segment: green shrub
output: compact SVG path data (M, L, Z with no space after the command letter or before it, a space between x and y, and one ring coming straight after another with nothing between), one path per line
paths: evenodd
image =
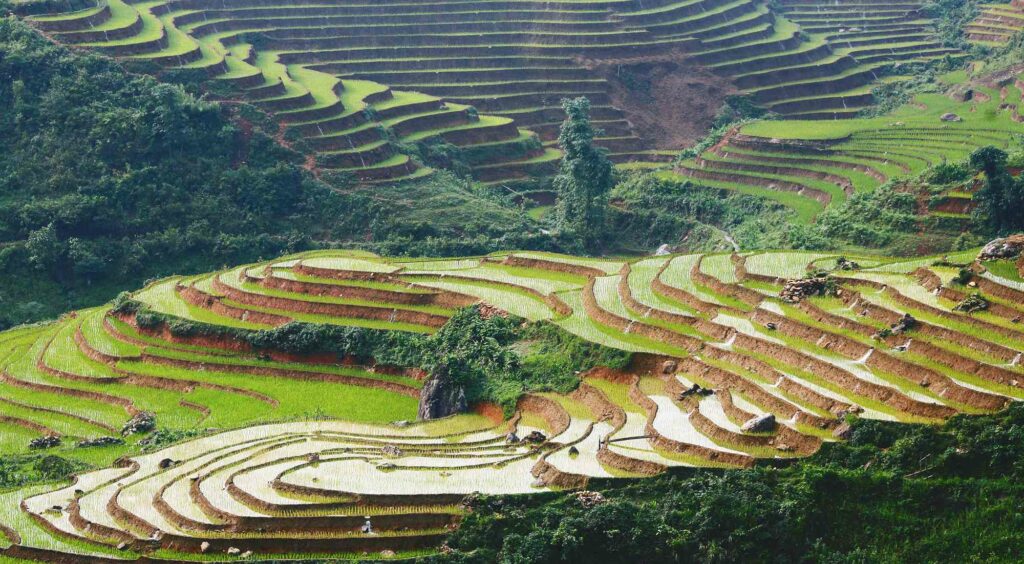
M950 184L964 181L970 178L973 174L973 170L969 167L967 163L956 163L942 162L931 169L927 175L927 182L934 184Z

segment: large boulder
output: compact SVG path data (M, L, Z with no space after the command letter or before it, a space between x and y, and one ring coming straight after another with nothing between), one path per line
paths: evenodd
M741 428L743 432L758 433L772 432L776 427L776 420L774 414L767 414L753 417L743 424Z
M122 436L126 436L136 434L148 433L156 428L156 417L152 412L144 411L133 416L124 426L121 431Z
M466 412L468 405L464 389L454 381L447 366L442 365L435 369L430 379L426 382L421 391L419 403L418 416L420 420L429 420L441 418L456 414Z
M1020 256L1024 253L1024 234L1017 234L1002 238L995 239L984 246L978 256L978 260L982 261L1004 259L1011 259Z
M837 291L835 282L830 276L807 276L809 277L798 279L790 279L785 281L783 288L780 292L780 297L785 301L789 303L796 303L802 301L806 296L829 295Z

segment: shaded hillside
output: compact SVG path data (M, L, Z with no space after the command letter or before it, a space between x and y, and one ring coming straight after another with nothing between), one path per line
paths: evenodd
M177 272L206 270L217 266L307 248L319 241L409 241L433 236L455 241L469 236L475 245L489 245L509 232L524 235L516 208L480 198L451 177L442 176L420 187L415 209L372 195L340 194L302 169L302 156L279 145L272 137L276 126L246 106L220 105L197 99L179 87L126 72L114 61L94 54L75 54L54 45L15 19L0 20L0 149L0 261L4 272L0 286L0 325L51 317L74 306L107 300L118 291L148 278ZM461 209L460 216L436 215L427 229L419 221L403 222L403 217L451 208Z

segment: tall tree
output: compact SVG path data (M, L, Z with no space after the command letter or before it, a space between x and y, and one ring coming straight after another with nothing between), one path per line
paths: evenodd
M986 181L982 189L978 191L974 198L977 203L976 214L995 234L1006 234L1024 229L1024 183L1020 180L1015 180L1010 174L1007 168L1007 153L995 147L989 146L977 149L970 155L970 163L985 173Z
M590 120L590 102L585 96L574 99L564 99L562 104L567 116L560 129L559 142L563 155L559 173L553 181L558 195L558 222L562 230L577 237L587 249L593 250L598 247L606 227L606 216L609 194L613 186L612 165L604 153L592 143L595 133Z

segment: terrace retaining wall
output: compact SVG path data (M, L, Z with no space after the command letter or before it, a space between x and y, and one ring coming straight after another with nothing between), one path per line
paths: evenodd
M748 455L721 451L668 438L662 434L655 428L654 424L659 408L658 404L641 392L639 388L639 378L634 376L632 381L629 385L629 397L643 409L647 416L645 427L645 431L649 436L648 440L654 447L663 450L710 461L716 463L744 468L748 468L754 466L754 458ZM690 419L692 423L692 411Z
M680 334L667 329L622 317L602 308L594 295L594 279L590 278L583 290L582 295L584 310L589 317L602 324L618 329L624 333L640 335L649 339L684 349L691 352L699 350L706 345L701 339Z
M448 320L448 316L387 307L383 305L379 307L306 301L288 298L256 294L243 291L221 282L215 277L211 286L217 291L222 293L228 298L247 305L314 315L325 315L391 322L407 323L436 328L443 326Z
M799 352L788 347L738 333L734 345L739 348L768 356L812 374L842 388L851 393L869 398L904 412L924 418L942 419L950 417L956 413L954 409L947 406L915 400L891 388L863 380L848 371L829 363Z
M674 323L682 325L691 325L698 321L698 318L688 315L670 312L644 304L634 298L629 283L629 277L631 274L631 267L629 263L625 263L619 273L618 293L625 307L632 312L645 318L653 318L670 323Z

